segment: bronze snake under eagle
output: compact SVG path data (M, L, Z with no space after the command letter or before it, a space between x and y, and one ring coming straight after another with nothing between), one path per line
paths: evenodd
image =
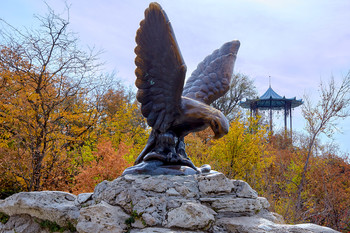
M236 40L226 43L203 60L189 78L184 86L186 70L186 66L179 49L172 27L166 14L158 3L151 3L145 11L145 19L140 22L140 27L137 32L136 39L137 45L135 49L136 56L135 63L137 67L135 71L137 77L135 85L138 89L136 98L141 104L141 111L152 131L144 149L135 161L135 166L152 161L160 161L162 165L170 165L187 166L199 171L193 164L186 154L185 149L184 137L189 133L203 130L210 126L214 133L214 138L219 138L228 133L229 123L223 113L209 105L228 91L235 61L240 42Z

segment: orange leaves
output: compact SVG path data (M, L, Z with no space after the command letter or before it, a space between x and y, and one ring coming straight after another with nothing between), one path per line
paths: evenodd
M97 112L94 106L84 101L84 88L80 86L74 86L70 80L57 75L49 75L49 73L35 73L28 64L19 57L14 56L17 52L2 49L0 56L0 129L1 134L0 138L0 144L3 149L10 146L26 151L23 159L16 160L16 157L9 153L7 160L12 159L19 164L27 160L31 163L26 174L23 178L29 180L29 183L23 184L27 190L37 190L48 186L43 184L41 178L54 176L54 174L48 174L55 169L44 170L48 167L61 166L62 171L68 168L57 161L63 161L66 154L67 149L77 143L83 143L89 135L90 129L96 122L98 118ZM11 173L21 173L21 170L13 166ZM61 158L57 158L57 153L61 153ZM16 62L11 60L16 58ZM34 178L34 174L39 174ZM48 185L52 188L56 186Z
M130 160L144 144L147 138L147 132L144 121L137 112L137 105L132 103L130 96L121 85L104 95L107 86L111 86L113 75L102 74L101 63L98 58L99 52L92 49L88 51L81 50L76 36L67 27L69 22L57 15L49 8L46 17L38 16L39 24L37 29L29 30L19 30L7 23L4 32L0 31L3 38L0 45L0 163L7 165L0 167L0 174L17 177L21 177L20 184L23 190L31 191L45 189L69 189L81 167L102 165L107 166L113 162L100 165L100 161L109 161L114 154L110 151L103 152L102 148L97 149L95 144L102 143L101 138L108 137L112 143L113 148L117 148L118 152ZM94 158L97 152L93 151L100 151L98 158ZM83 154L88 151L93 155ZM130 149L123 149L123 145Z
M350 183L349 179L350 175L350 164L342 158L330 153L326 153L324 156L318 157L316 161L313 161L312 167L310 167L310 173L308 185L308 192L313 194L311 198L310 198L313 204L314 214L308 217L310 220L319 224L323 224L327 226L330 226L339 230L350 230L348 221L350 216L348 209L350 205Z
M317 155L313 154L310 158L305 180L305 187L302 193L303 209L299 209L295 206L298 199L298 185L300 184L305 160L307 156L307 148L303 148L303 145L294 146L289 139L283 139L283 135L274 135L270 140L268 148L273 156L273 162L265 171L266 190L263 195L269 198L272 210L284 216L285 220L289 223L307 222L307 221L342 231L349 232L348 221L350 214L348 208L350 204L350 184L349 180L350 174L350 164L346 159L338 156L324 149L318 151ZM305 137L300 140L307 141Z
M102 113L100 118L94 129L94 140L97 145L91 145L92 152L87 150L81 154L83 161L78 169L78 174L74 177L75 183L73 190L75 192L92 192L96 184L104 180L112 180L118 177L127 167L131 166L135 159L145 146L149 132L144 128L145 121L140 114L136 103L130 103L126 97L123 89L118 90L109 90L101 99Z
M110 140L106 139L102 139L97 146L97 151L93 153L96 159L86 166L81 169L81 173L75 177L76 179L76 183L73 190L75 193L90 192L94 190L95 185L105 180L112 180L120 176L123 171L129 166L131 166L122 156L130 152L131 147L126 145L123 143L120 144L118 150L114 149Z
M213 133L211 129L207 127L207 129L200 132L194 133L192 133L186 136L185 140L186 148L186 152L189 156L193 163L198 167L209 162L207 160L208 154L208 150L211 146L211 142L210 137L212 137Z

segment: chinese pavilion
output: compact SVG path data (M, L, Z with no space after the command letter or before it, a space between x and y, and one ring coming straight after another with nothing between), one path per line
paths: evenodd
M269 86L268 90L259 98L255 99L247 99L243 103L242 100L239 104L242 108L250 109L250 113L256 115L259 110L269 110L270 126L270 131L272 131L272 111L279 111L284 110L284 123L285 131L287 131L287 120L288 114L290 117L290 132L292 135L292 109L297 107L303 104L302 99L297 100L296 97L292 98L286 98L279 95Z

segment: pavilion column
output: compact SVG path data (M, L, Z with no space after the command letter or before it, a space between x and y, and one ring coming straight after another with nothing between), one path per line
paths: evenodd
M292 139L292 109L290 105L290 136Z
M284 111L284 122L285 132L287 132L287 121L288 111L287 102L285 102Z
M270 96L270 107L269 111L270 123L270 132L274 131L273 130L273 128L272 123L273 125L272 118L272 99Z
M270 120L270 131L271 133L273 129L272 122L272 111L270 108L270 114L269 112Z

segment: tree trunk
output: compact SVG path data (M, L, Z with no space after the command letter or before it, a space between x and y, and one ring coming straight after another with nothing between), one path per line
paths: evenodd
M33 170L32 174L31 183L29 190L30 191L39 191L41 188L41 176L42 164L43 156L41 153L37 152L34 153L32 164Z
M306 174L309 162L310 156L311 158L312 149L314 145L316 139L316 135L315 133L311 140L309 145L307 153L307 157L305 163L301 176L301 180L299 185L298 186L297 200L296 207L298 211L302 209L303 205L302 204L302 198L301 196L304 189L304 185L306 178Z

